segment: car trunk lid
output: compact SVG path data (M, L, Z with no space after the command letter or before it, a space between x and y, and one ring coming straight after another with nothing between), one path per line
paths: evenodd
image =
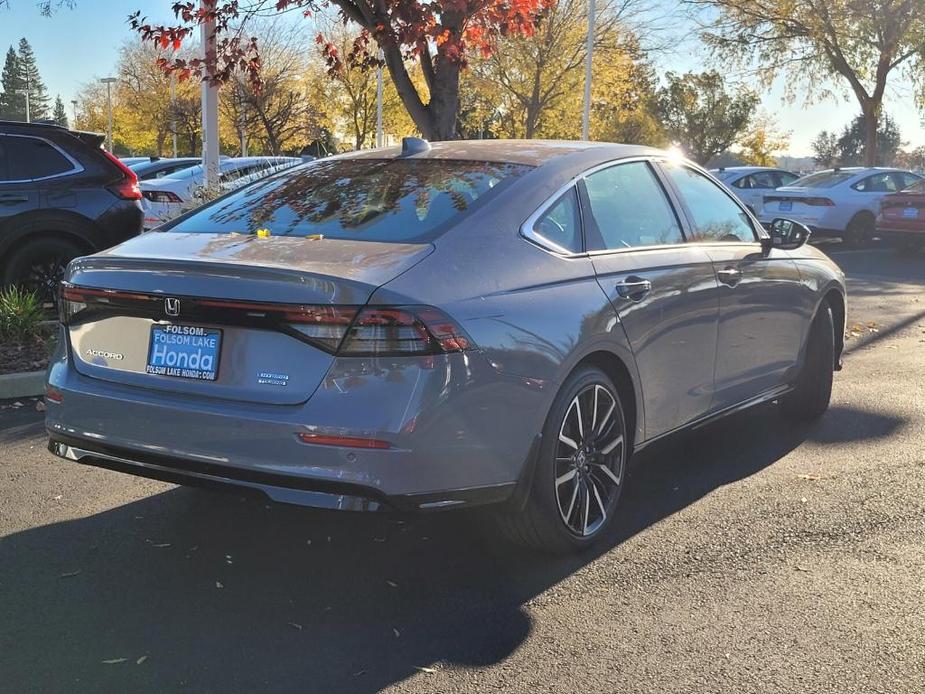
M363 306L378 287L408 270L433 250L431 244L405 244L224 234L179 234L156 232L136 238L109 251L74 261L69 268L64 292L70 338L76 370L85 375L139 387L189 395L273 404L294 404L308 399L328 370L341 333L345 331L356 307Z

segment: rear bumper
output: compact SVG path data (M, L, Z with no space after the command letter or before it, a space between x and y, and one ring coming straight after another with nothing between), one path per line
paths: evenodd
M512 483L434 493L387 496L374 488L348 483L342 483L243 469L220 464L116 448L49 432L48 450L61 458L79 463L172 483L210 488L240 493L255 493L276 502L329 510L372 512L384 511L409 512L476 506L504 502L510 498L516 485Z
M520 480L546 412L550 393L526 379L502 376L478 353L456 354L424 369L408 357L390 364L373 360L337 360L323 383L305 404L273 405L161 392L78 374L61 349L48 374L48 384L62 394L61 402L47 401L46 424L54 454L76 461L177 483L235 487L253 490L277 501L324 508L421 510L504 501ZM304 443L297 434L304 432L375 439L390 443L383 449Z

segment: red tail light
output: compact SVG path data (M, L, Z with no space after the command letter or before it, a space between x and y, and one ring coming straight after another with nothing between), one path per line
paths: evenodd
M151 190L144 190L142 193L143 197L154 202L169 203L181 203L182 199L178 195L171 191Z
M121 179L108 187L109 190L122 199L131 200L139 200L143 197L138 184L137 175L121 161L109 152L105 150L101 150L104 155L116 166L118 167L123 175Z
M805 204L812 206L834 206L835 204L831 199L823 197L809 197L802 200Z
M429 355L464 351L472 348L472 343L458 324L437 308L424 306L404 307L366 307L361 310L349 330L337 354L345 356L398 356Z

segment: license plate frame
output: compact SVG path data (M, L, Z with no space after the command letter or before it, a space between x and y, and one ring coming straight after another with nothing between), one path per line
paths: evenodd
M163 376L193 381L215 382L218 378L223 339L223 329L184 324L154 323L150 329L148 350L145 365L145 374ZM163 356L155 364L155 346L163 346ZM205 357L212 357L204 367L203 365ZM170 362L170 354L176 354L172 364ZM159 339L158 335L165 335L167 338ZM203 347L207 351L203 355ZM185 354L186 358L180 358Z
M792 211L793 202L789 200L779 201L779 211L788 212Z
M903 209L902 217L906 219L919 219L919 209L916 207L907 207Z

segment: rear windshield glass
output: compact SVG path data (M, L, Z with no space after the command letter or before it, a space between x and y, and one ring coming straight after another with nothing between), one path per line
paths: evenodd
M919 193L925 193L925 179L921 179L903 189L904 192Z
M805 176L788 185L792 187L815 188L830 188L855 176L857 172L829 171L824 171Z
M529 170L529 166L507 163L426 159L346 159L320 161L259 181L193 214L165 231L189 233L254 233L259 229L267 229L271 235L303 236L319 234L331 238L392 242L425 242L433 239L470 211L483 204L511 181Z

